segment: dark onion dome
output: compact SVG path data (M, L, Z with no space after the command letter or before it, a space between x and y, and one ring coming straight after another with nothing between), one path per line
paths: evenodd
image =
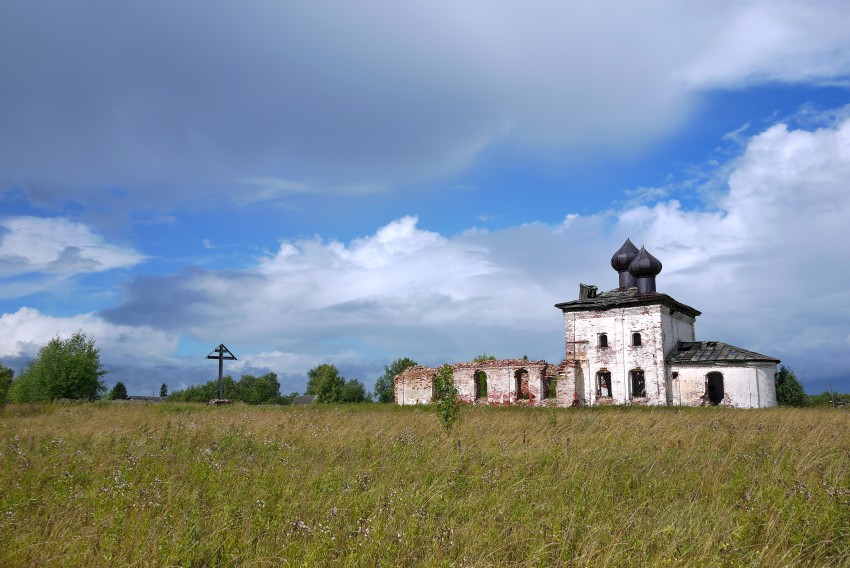
M662 263L656 258L646 251L644 247L641 247L640 251L629 266L629 273L636 278L653 278L661 272L662 268Z
M620 249L615 253L611 259L611 266L618 272L624 272L628 270L631 263L638 255L639 251L628 238L627 239Z

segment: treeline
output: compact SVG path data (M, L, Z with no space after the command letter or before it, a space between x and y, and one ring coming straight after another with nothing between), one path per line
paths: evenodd
M235 402L242 402L248 404L274 404L287 405L292 403L298 393L292 393L286 396L280 395L280 385L276 373L270 372L258 377L249 374L243 375L237 382L229 375L222 378L222 397ZM173 402L206 402L219 398L219 385L217 379L200 385L193 386L181 391L174 391L166 400Z

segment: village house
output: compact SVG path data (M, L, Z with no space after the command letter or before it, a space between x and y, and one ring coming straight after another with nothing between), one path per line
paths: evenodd
M656 278L662 268L662 263L643 248L639 250L628 239L611 259L611 266L618 272L619 287L604 293L597 293L597 286L579 285L579 299L555 304L563 312L565 323L565 359L556 365L541 361L514 359L451 364L459 399L472 404L524 404L534 406L575 406L617 404L701 406L718 405L745 408L773 407L777 405L775 382L777 359L717 341L696 341L694 327L699 311L656 290ZM434 368L415 366L395 377L395 401L402 405L430 403L433 395Z

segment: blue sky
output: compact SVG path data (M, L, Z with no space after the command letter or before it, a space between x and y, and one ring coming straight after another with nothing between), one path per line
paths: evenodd
M147 394L166 382L172 390L214 378L217 369L203 358L222 341L239 357L232 373L276 371L284 392L303 391L308 368L329 361L370 387L386 363L405 355L427 364L465 360L479 353L560 361L563 355L562 317L553 304L575 298L580 281L612 289L618 280L608 261L627 236L664 262L658 289L700 310L697 338L724 341L783 359L811 391L850 390L850 280L845 260L850 239L850 9L843 2L621 2L581 3L435 2L414 6L395 3L149 2L134 7L99 1L43 9L37 3L12 1L0 13L0 248L0 359L18 369L50 338L83 329L100 344L109 384L122 379L132 393Z

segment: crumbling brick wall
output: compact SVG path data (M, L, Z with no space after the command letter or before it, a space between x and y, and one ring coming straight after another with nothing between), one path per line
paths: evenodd
M491 361L455 363L451 365L459 400L472 404L504 405L513 404L523 404L535 406L557 404L558 399L563 397L550 398L547 386L552 379L559 380L557 387L558 393L566 389L565 381L559 375L562 371L561 367L551 365L545 361L530 361L522 359L504 359ZM396 403L401 404L419 404L431 402L433 382L438 369L419 366L408 369L394 378ZM481 383L486 380L486 393Z

